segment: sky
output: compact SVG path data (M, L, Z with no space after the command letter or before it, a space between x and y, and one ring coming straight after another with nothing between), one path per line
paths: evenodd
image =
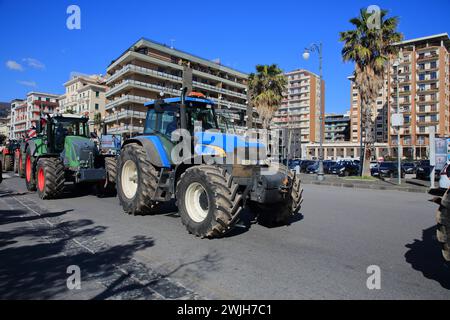
M342 0L338 1L268 0L177 1L95 0L42 0L38 1L0 0L0 101L8 102L15 98L24 98L29 90L61 94L65 91L62 84L68 80L72 71L87 74L105 74L107 66L142 36L210 60L219 59L223 65L248 73L254 71L255 65L276 63L285 71L303 68L318 73L318 56L313 53L307 62L302 57L303 49L317 42L323 42L323 72L326 85L326 113L344 112L350 108L350 85L347 77L353 72L353 65L342 61L341 53L342 45L339 41L339 32L351 29L349 19L358 15L360 9L375 5L388 10L390 14L400 18L399 30L408 39L441 33L450 33L450 0L402 0L380 1ZM69 30L66 25L68 6L77 4L81 11L81 30Z

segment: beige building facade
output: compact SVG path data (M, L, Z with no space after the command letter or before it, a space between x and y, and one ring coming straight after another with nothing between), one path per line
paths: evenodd
M143 104L148 101L159 98L162 93L164 98L180 96L182 87L184 66L188 65L192 68L193 90L202 93L217 104L218 108L227 110L229 117L239 122L247 108L247 81L248 75L239 71L226 67L218 63L201 58L185 52L145 39L140 39L107 67L107 77L106 83L109 88L106 93L107 103L105 108L106 112L105 120L109 133L121 134L129 136L143 132L147 108Z
M429 141L430 127L434 127L437 135L443 137L450 137L450 40L448 34L444 33L435 35L403 41L397 44L400 50L399 56L390 59L386 74L384 85L380 92L373 109L375 120L375 134L377 143L387 143L392 156L397 155L397 147L400 142L402 158L418 159L427 158L429 153ZM360 141L361 108L359 95L352 77L348 77L351 82L351 141L356 143ZM402 114L404 124L399 129L392 126L390 117L396 113ZM399 90L398 94L399 98L397 103L397 78ZM398 141L398 133L400 133L400 141Z
M106 95L107 87L105 84L104 86L105 80L101 75L78 75L73 77L64 84L65 89L65 93L59 97L59 102L60 112L65 113L72 113L80 115L85 115L89 117L89 127L91 132L100 129L100 124L95 124L95 118L98 113L101 120L104 119L105 115Z

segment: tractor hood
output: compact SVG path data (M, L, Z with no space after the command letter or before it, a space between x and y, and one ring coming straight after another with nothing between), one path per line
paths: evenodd
M230 156L237 157L239 162L243 160L266 160L267 156L266 147L263 143L251 141L241 136L233 134L228 134L217 132L197 132L195 135L196 141L195 152L198 154L204 155L225 156L230 157Z
M64 146L63 157L65 166L72 168L88 168L93 166L94 156L95 158L96 148L94 142L89 139L85 137L75 136L66 136Z

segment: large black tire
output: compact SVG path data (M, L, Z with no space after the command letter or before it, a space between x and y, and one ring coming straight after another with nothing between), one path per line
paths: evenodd
M25 167L25 178L26 186L28 191L36 191L35 169L34 158L29 149L26 150Z
M19 159L18 157L14 157L14 168L13 172L15 173L19 173Z
M116 183L117 175L117 161L115 157L106 157L105 160L105 167L107 175L108 182L115 184Z
M253 213L255 213L258 217L258 222L262 225L269 227L289 225L293 217L299 213L303 200L302 196L303 192L299 175L295 175L292 171L289 171L288 175L292 188L290 194L287 195L283 202L271 204L262 204L250 201L249 202L249 206ZM286 170L286 168L282 166L281 170Z
M23 158L22 160L22 151L19 155L18 164L18 173L20 178L25 178L25 163Z
M44 158L38 160L36 171L37 173L37 190L38 194L41 199L54 199L60 197L64 190L65 177L64 176L64 166L60 159L56 158Z
M119 199L123 209L127 214L139 215L152 213L155 211L157 203L152 201L157 185L157 177L158 173L151 163L147 159L145 151L142 146L135 144L129 144L124 147L118 160L117 167L117 181L116 186ZM135 181L126 178L130 177L124 170L124 168L131 168L135 165ZM134 185L135 190L131 189Z
M9 154L5 155L4 156L4 171L6 172L13 171L14 169L14 159L13 155Z
M210 238L223 236L232 229L237 219L234 219L242 209L242 195L238 193L238 186L233 180L232 176L222 168L216 166L198 165L187 169L181 176L177 183L176 198L182 222L190 233L203 238L207 237Z
M450 189L448 189L440 201L436 216L437 224L437 240L441 243L442 247L442 252L443 256L446 261L450 262Z

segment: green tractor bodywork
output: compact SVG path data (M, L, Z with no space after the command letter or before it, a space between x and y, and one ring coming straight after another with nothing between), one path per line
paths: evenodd
M243 208L248 205L258 217L258 221L265 225L276 225L289 224L293 215L298 214L302 200L302 193L299 177L282 165L278 166L271 165L268 161L264 144L250 141L241 136L220 131L213 102L198 94L186 96L186 88L181 97L154 101L144 104L149 108L143 134L125 141L117 161L117 193L124 211L130 214L141 214L158 211L159 205L172 199L176 199L182 222L189 232L201 237L219 237L229 232L238 221ZM172 140L172 132L177 129L181 129L190 134L188 138L183 138L187 147L179 159L172 159L178 154L179 143ZM196 130L199 123L201 131Z
M47 117L45 125L37 129L38 133L37 137L30 139L23 144L22 151L22 158L26 183L28 190L33 191L37 190L41 198L46 199L58 197L63 191L65 182L82 183L93 183L102 182L106 180L105 158L101 156L96 145L89 137L87 118L73 115L53 115Z

